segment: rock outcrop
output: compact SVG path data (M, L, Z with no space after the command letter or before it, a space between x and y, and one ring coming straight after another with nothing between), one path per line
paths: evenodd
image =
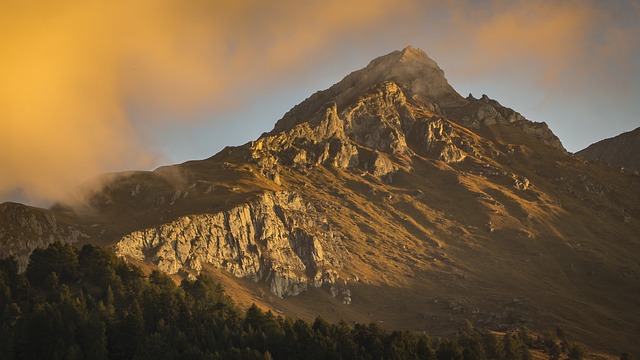
M472 129L478 129L481 125L488 126L499 124L506 124L513 123L517 121L526 120L523 116L517 112L509 108L503 106L496 101L483 94L480 99L475 99L470 93L467 98L468 104L465 108L465 114L461 118L463 125Z
M24 271L28 265L29 257L33 250L39 248L44 248L55 242L70 243L76 243L80 237L87 236L78 229L59 223L56 217L42 210L15 203L5 203L0 205L0 224L4 224L0 228L0 258L13 257L16 259L20 271Z
M549 129L548 125L544 122L534 122L526 120L521 120L514 123L514 125L522 130L526 133L535 137L539 141L544 144L566 152L559 138Z
M447 120L433 112L433 108L416 99L408 100L405 87L391 81L386 81L371 88L355 102L340 109L336 102L317 104L318 110L303 122L298 115L300 121L289 129L276 133L266 134L251 144L253 162L259 166L263 175L279 183L279 167L308 168L323 165L344 169L360 168L388 182L400 166L397 162L402 156L409 157L417 154L450 163L463 161L467 154L458 145L470 142L458 135Z
M334 283L345 253L340 246L340 235L330 229L326 222L315 210L313 206L294 193L284 192L266 192L253 201L239 205L223 212L180 217L176 220L158 227L137 231L122 238L116 245L116 250L119 255L152 262L162 270L170 274L181 272L199 272L205 263L228 271L238 277L248 278L254 281L265 281L276 296L296 295L304 291L310 286L316 287Z
M518 128L537 139L540 142L544 144L566 152L559 138L551 131L546 123L542 122L535 122L528 120L519 113L512 109L501 105L498 101L494 100L483 94L479 100L469 94L466 105L455 107L446 107L447 113L451 119L470 129L478 129L482 126L491 126L499 124L507 125L511 125Z

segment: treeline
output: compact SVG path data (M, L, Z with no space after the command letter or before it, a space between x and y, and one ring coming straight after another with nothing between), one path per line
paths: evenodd
M235 305L220 285L205 275L191 281L185 280L178 286L166 274L156 271L147 276L138 268L118 258L110 250L86 244L79 252L74 246L56 243L47 248L33 251L26 273L19 274L16 262L12 259L0 260L0 352L2 359L293 359L483 359L509 360L531 359L530 349L532 338L526 331L518 331L501 336L467 327L451 340L431 341L425 334L403 331L387 332L375 324L331 324L320 318L311 323L278 316L261 310L255 305L243 311Z

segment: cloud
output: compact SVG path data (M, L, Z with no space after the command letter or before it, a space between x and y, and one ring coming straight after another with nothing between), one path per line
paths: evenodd
M491 1L462 1L451 3L446 8L450 21L448 32L443 32L439 48L455 52L460 58L455 69L469 77L487 77L513 75L530 80L539 87L547 90L555 96L559 93L570 96L566 90L572 88L582 95L591 89L602 89L603 84L621 94L630 92L638 75L637 56L640 49L640 26L637 22L638 8L637 3L586 1L512 1L496 0Z
M613 99L629 99L637 95L640 27L637 21L640 10L637 2L567 1L462 0L446 2L407 0L300 1L284 0L275 3L256 0L136 0L89 1L5 0L0 6L0 200L16 194L42 204L60 197L81 182L104 171L152 168L163 159L162 149L147 138L151 129L193 125L207 114L236 109L248 100L297 80L319 64L336 57L374 57L410 43L423 48L451 74L470 80L510 79L542 89L547 97L609 96Z
M157 164L159 154L141 145L141 129L178 118L188 119L191 112L237 106L244 94L263 89L285 73L305 70L300 65L319 57L345 34L358 31L394 14L403 5L397 1L383 0L343 2L336 0L302 2L286 0L276 4L257 0L223 1L138 0L90 1L74 0L56 1L6 0L0 6L0 75L3 85L0 89L0 193L20 193L34 201L48 201L58 198L82 181L104 171L137 168L148 168ZM134 123L131 116L134 111L146 113Z
M636 1L614 1L580 0L557 1L455 0L439 4L430 4L428 8L420 12L421 22L415 22L430 41L417 42L440 63L458 90L486 93L506 105L514 108L533 120L548 122L568 150L577 151L596 141L630 130L638 126L638 93L640 89L640 24L637 20L640 15L640 4ZM433 16L435 7L439 16Z

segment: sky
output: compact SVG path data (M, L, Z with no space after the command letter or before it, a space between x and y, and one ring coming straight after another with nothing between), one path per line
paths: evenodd
M157 166L210 157L226 146L241 145L272 129L285 112L318 90L325 89L374 58L411 45L423 50L442 67L449 82L462 96L486 94L534 121L545 121L571 153L594 142L640 127L640 1L455 0L442 2L425 0L280 0L274 3L260 0L108 0L2 0L0 8L0 202L15 201L47 207L81 183L103 172L153 169Z

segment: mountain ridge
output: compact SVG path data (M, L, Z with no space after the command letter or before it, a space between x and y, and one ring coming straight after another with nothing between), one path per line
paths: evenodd
M38 237L41 247L55 240L107 245L130 261L165 270L180 277L190 277L202 271L214 274L246 304L254 303L303 318L324 317L362 322L379 321L391 328L434 331L444 336L468 319L481 326L503 331L524 324L540 332L558 325L602 349L633 348L640 314L622 311L636 307L640 270L637 249L640 245L640 180L632 174L622 174L603 165L587 163L565 151L559 140L544 123L534 123L487 96L462 98L457 92L451 93L442 70L420 50L407 48L373 60L365 69L351 73L336 85L315 94L286 113L273 130L242 146L225 148L212 157L159 168L154 171L117 174L79 193L84 205L60 203L50 210L30 209L55 218L58 227L68 226L83 234L73 240L64 234ZM1 240L34 238L8 215L0 220ZM433 92L420 87L431 80L437 83ZM8 214L20 206L6 206ZM412 76L425 73L429 75L417 80Z
M575 153L577 155L586 159L594 160L615 166L621 167L629 171L635 172L640 171L640 144L640 127L635 129L610 138L604 139L590 145L586 148Z

